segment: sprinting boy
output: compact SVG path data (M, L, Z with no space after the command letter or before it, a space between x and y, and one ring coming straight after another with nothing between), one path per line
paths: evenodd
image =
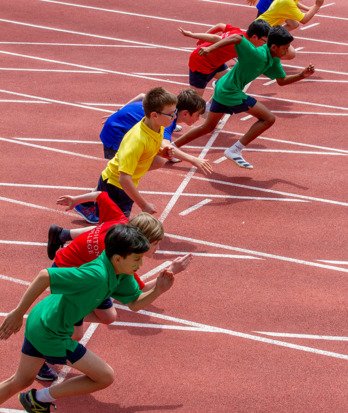
M305 24L309 22L318 12L323 4L325 0L315 0L314 4L310 7L304 5L299 2L299 0L274 0L266 11L259 15L257 19L261 19L267 22L272 26L283 25L289 31L293 30L299 27L300 23Z
M96 305L111 296L125 304L133 311L137 311L147 306L172 287L174 280L173 274L165 269L157 278L155 288L142 294L132 274L141 267L143 254L149 249L149 242L139 230L127 224L110 228L105 239L105 251L96 259L78 268L49 268L41 271L24 294L17 307L9 313L0 327L0 339L6 339L21 329L24 315L33 303L48 287L52 293L36 304L31 311L26 322L25 337L18 368L14 375L0 384L0 405L18 392L31 385L44 360L57 364L70 364L82 374L38 391L34 389L20 394L19 400L27 412L49 412L55 400L63 397L87 394L110 386L114 380L114 371L105 361L76 341L71 338L75 323L93 311Z
M234 35L225 39L206 48L201 49L201 53L208 53L216 48L234 42L238 55L238 62L227 74L217 81L210 110L206 121L201 125L188 131L175 141L176 146L180 147L197 138L213 131L219 121L225 113L230 114L246 112L258 119L245 134L242 138L224 152L226 157L242 168L252 169L254 167L242 157L241 152L245 147L262 133L273 125L275 121L275 117L269 109L254 98L245 94L243 90L246 85L262 74L272 79L276 79L280 86L291 84L312 75L314 71L314 66L310 65L297 74L287 76L281 64L280 58L285 55L293 39L286 29L280 26L276 26L271 29L269 33L267 44L257 48L242 36Z
M95 227L87 227L69 230L55 225L50 226L48 234L47 253L49 258L54 260L52 267L78 267L97 258L105 249L104 239L107 232L114 225L128 223L128 219L119 208L109 197L106 192L90 192L75 196L64 195L57 200L57 204L67 206L66 210L71 210L77 203L93 201L97 203L100 214L100 224ZM142 212L130 220L129 224L139 229L149 241L151 247L143 256L152 257L164 235L163 224L156 218L146 212ZM117 315L112 299L108 297L94 309L93 313L87 316L85 321L110 324L116 321ZM191 261L192 256L188 254L177 258L169 265L168 270L175 275L185 270ZM54 381L57 377L57 373L45 363L37 374L37 379L47 381ZM144 283L135 272L134 276L141 291L145 292L154 287L156 280L151 280ZM82 338L84 333L83 320L75 324L73 338L78 341ZM65 247L60 249L67 241L73 241Z
M202 47L207 47L214 43L216 43L235 34L243 36L247 39L256 47L260 46L266 43L268 34L270 28L269 24L260 20L251 23L246 32L236 27L226 24L220 23L214 26L206 33L195 33L179 28L179 30L184 36L198 39L197 47L190 55L188 66L189 66L189 85L202 97L206 87L210 80L220 78L229 71L226 62L238 56L237 54L234 43L229 43L224 46L213 50L208 54L200 54L199 52Z

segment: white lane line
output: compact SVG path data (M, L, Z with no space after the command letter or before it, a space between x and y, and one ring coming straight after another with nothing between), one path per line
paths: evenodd
M271 336L275 337L292 338L306 339L317 340L339 341L348 341L348 337L342 336L338 336L316 335L305 334L283 333L269 332L259 331L252 331L255 333Z
M338 260L318 260L318 261L331 264L340 265L348 265L348 261Z
M243 188L263 192L276 194L291 197L313 201L330 204L344 206L348 206L348 202L344 202L327 199L314 197L303 195L286 192L257 187L246 185L220 180L213 179L196 176L192 179L200 180L213 183L235 187Z
M196 167L191 167L190 171L186 175L173 196L170 200L166 206L159 219L162 223L167 217L188 184L194 175L197 169ZM201 152L198 158L204 158L213 145L218 135L231 115L225 114L219 122L207 143Z
M301 32L302 31L307 30L316 26L320 25L320 23L312 23L314 24L307 25L300 27Z
M278 255L274 254L266 253L259 251L252 250L244 248L236 247L225 244L218 243L212 242L205 240L201 240L189 237L179 235L175 234L165 233L168 237L201 245L214 247L227 250L234 251L241 253L250 254L260 257L273 259L286 262L291 263L313 267L326 269L341 272L348 273L348 269L340 267L333 266L310 261Z
M39 104L49 104L49 102L37 101L29 100L11 99L0 99L0 103L22 103Z
M183 326L164 324L141 323L126 322L122 322L118 321L110 324L111 325L118 327L116 326L123 326L139 328L149 328L156 329L171 330L188 331L203 332L207 332L206 328Z
M49 46L53 46L80 47L85 47L118 48L150 48L155 48L155 46L149 46L151 45L146 46L140 45L126 45L104 44L98 44L76 43L64 43L42 42L16 42L0 41L0 45L22 45Z
M211 199L205 199L190 207L185 210L182 211L178 214L181 216L185 216L211 202L213 200Z
M43 211L58 213L58 214L71 216L75 218L79 217L79 215L65 211L58 210L35 204L21 201L14 199L0 196L0 201L8 202L11 203L27 207L30 207L36 209L45 210Z
M263 258L252 256L247 255L227 254L207 253L203 253L187 251L186 252L180 251L158 250L157 249L156 254L168 255L183 256L189 253L193 256L212 258L236 259L258 260L262 260Z
M64 186L60 185L50 185L32 184L28 184L8 183L0 182L0 186L9 187L31 188L43 188L48 189L75 190L80 191L89 192L93 190L93 188L83 187Z
M0 244L7 245L15 245L32 246L45 246L48 244L46 243L35 242L29 241L24 241L6 240L0 240Z
M10 91L8 90L0 89L0 93L3 93L12 95L19 96L36 99L52 103L54 103L67 106L71 106L79 108L87 109L91 110L98 111L105 113L114 113L114 111L104 110L106 109L95 108L90 106L78 104L70 102L58 100L32 95ZM1 50L0 53L4 53Z
M39 145L28 143L21 141L12 139L2 138L0 136L0 141L3 141L21 145L39 149L47 151L55 152L67 155L71 155L75 157L80 157L88 159L101 161L105 162L104 158L87 155L70 151L63 150L55 148Z
M15 409L3 408L0 407L0 413L24 413L27 411Z
M32 283L31 282L25 281L17 278L11 277L4 275L0 274L0 280L2 280L11 282L22 285L28 286ZM7 312L6 314L2 313L0 313L0 315L7 316Z
M81 144L85 145L86 144L96 145L100 145L103 143L100 141L83 140L65 139L60 139L40 138L33 138L13 137L12 139L20 141L33 142L47 142L64 143L68 143Z
M158 273L169 266L170 265L172 261L165 261L165 262L152 269L146 273L141 276L140 278L143 280L145 280L149 278ZM156 253L158 252L157 250Z
M0 71L9 71L30 72L42 72L63 73L71 73L92 74L104 74L104 72L100 71L92 70L86 71L88 70L73 70L53 69L42 69L22 68L0 68Z
M85 332L81 340L79 341L82 345L86 346L89 341L95 332L99 325L99 323L91 323ZM58 375L58 379L51 384L51 385L55 385L60 383L64 381L66 377L69 373L72 368L71 366L65 365L60 371Z
M160 319L179 323L193 327L202 328L203 332L220 333L245 339L287 348L319 355L341 359L348 360L348 355L339 353L332 352L306 346L298 345L291 343L281 341L255 335L249 334L227 329L212 326L182 319L157 313L141 310L137 314L142 314L148 316ZM119 309L127 311L131 311L128 307L118 304L113 305Z

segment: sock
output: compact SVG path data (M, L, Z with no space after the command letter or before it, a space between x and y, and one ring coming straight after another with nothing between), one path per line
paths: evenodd
M177 147L174 141L171 141L171 145L175 147Z
M70 231L69 229L65 229L63 228L59 236L60 241L64 244L68 241L70 241L72 240L71 236Z
M235 153L240 153L245 147L244 145L239 142L241 141L237 141L235 144L230 147L230 150Z
M37 401L45 403L50 403L56 400L50 395L49 388L45 388L38 390L36 393L36 397Z

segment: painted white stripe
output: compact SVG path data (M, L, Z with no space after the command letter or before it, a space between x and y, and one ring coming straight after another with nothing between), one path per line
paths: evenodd
M189 253L193 256L205 257L212 258L219 258L228 259L226 258L235 259L249 259L262 260L262 258L246 255L227 254L205 253L193 252L185 251L187 252L180 251L158 250L157 249L156 254L170 255L183 256L188 254Z
M254 331L254 333L277 337L292 338L307 339L318 340L339 341L348 341L348 337L340 336L336 336L314 335L305 334L283 333L267 332L259 331Z
M139 49L145 48L152 49L150 48L155 48L155 46L147 45L149 46L137 45L124 45L106 44L102 44L70 43L64 43L42 42L14 42L0 41L0 46L1 44L8 45L30 45L41 46L39 45L48 46L53 46L80 47L90 47L113 48L141 48Z
M307 30L314 27L319 25L321 23L312 23L314 24L307 25L300 27L301 32L302 31Z
M331 264L344 265L348 265L348 261L338 260L318 260L318 261L327 263Z
M0 312L0 317L6 317L9 313ZM27 318L28 316L26 313L23 317L23 318Z
M5 408L1 408L0 406L0 413L25 413L25 411L23 410L13 409Z
M189 237L182 236L175 234L166 233L164 234L170 238L196 243L200 245L215 247L237 252L242 253L251 254L260 257L273 259L286 262L291 263L313 267L326 269L341 272L348 273L348 269L340 267L333 266L310 261L283 256L274 254L266 253L259 251L252 250L244 248L236 247L225 244L218 243L212 242L205 240L201 240Z
M245 121L253 118L253 116L251 115L247 115L239 119L242 121Z
M0 280L8 281L19 284L29 286L31 283L27 281L22 280L17 278L11 277L4 275L0 274ZM7 314L3 315L6 316ZM5 313L0 313L3 314Z
M164 269L168 267L171 263L171 261L165 261L165 262L156 267L144 274L140 277L143 280L145 280L160 272Z
M318 112L298 111L288 111L276 110L272 110L272 113L278 114L277 113L281 114L298 115L296 114L304 115L327 116L338 116L343 117L348 116L348 113L344 113L328 112Z
M83 140L63 139L59 139L39 138L26 138L14 137L11 139L19 140L17 141L36 142L47 142L66 143L83 144L83 145L87 144L96 145L100 145L103 143L100 141L94 141L88 140L90 141Z
M175 322L194 327L201 328L206 332L220 333L241 338L287 348L319 355L341 359L348 360L348 355L318 349L306 346L297 345L295 344L267 338L254 335L231 330L212 326L182 319L165 315L142 310L137 313L148 316L173 322ZM117 304L115 304L115 307L127 311L131 311L128 307Z
M93 74L103 74L105 73L101 71L89 70L91 71L83 70L73 70L53 69L41 69L21 68L0 68L0 71L9 71L30 72L42 72L63 73L72 73Z
M185 216L194 211L211 202L213 200L209 199L205 199L194 205L179 213L179 215L184 216Z
M77 187L57 185L48 185L32 184L28 184L8 183L1 183L0 181L0 187L2 186L7 187L11 187L32 188L37 188L58 189L76 190L79 191L89 192L93 190L93 188L83 187Z
M348 203L346 202L337 201L328 199L320 198L313 197L304 195L289 193L290 192L279 191L263 188L246 185L220 180L215 180L210 178L206 178L198 176L195 176L194 179L199 180L230 186L254 190L262 192L277 194L302 199L319 202L331 204L343 206L348 206Z
M97 323L91 323L88 328L85 332L84 335L80 341L82 345L86 346L89 341L98 327L100 325ZM60 371L58 375L58 379L53 383L50 385L55 385L60 383L64 381L66 377L69 373L72 368L71 366L65 365Z
M165 324L142 323L122 322L114 322L110 325L117 326L125 326L139 328L145 328L158 329L171 330L190 331L194 331L205 332L208 330L204 328L186 326L182 326Z
M305 50L307 51L299 51L298 53L306 54L310 54L327 55L335 55L333 56L340 55L344 56L348 55L348 53L346 52L331 52L311 51ZM304 79L300 81L302 82L305 81L308 81L308 79ZM319 79L321 80L316 80L319 81L325 81L325 79Z
M331 2L333 3L323 4L321 7L322 10L323 8L331 6L337 4L335 2Z
M6 240L0 240L0 244L7 245L17 245L34 246L45 246L48 244L46 243L34 242L24 241Z
M272 80L268 80L270 81L263 83L264 86L266 86L276 83L276 79Z
M49 102L38 101L28 100L10 99L0 99L0 103L22 103L39 104L49 104Z
M104 110L106 109L95 108L90 106L73 103L64 101L56 100L38 96L20 93L15 92L2 89L0 89L0 93L10 94L12 95L19 96L36 99L52 103L54 103L67 106L71 106L86 109L103 112L104 113L114 113L114 111ZM1 50L0 53L4 53Z
M81 157L83 158L95 160L102 161L105 163L105 159L89 155L87 155L70 151L63 150L40 145L32 144L17 140L4 138L0 138L0 141L4 141L12 143L30 147L40 149L47 151L55 152L68 155L71 155L75 157Z
M251 148L247 148L242 151L251 152L256 152L275 153L296 154L301 154L318 155L339 156L347 156L347 154L338 152L330 152L310 151L301 151L291 150L271 149L263 149Z

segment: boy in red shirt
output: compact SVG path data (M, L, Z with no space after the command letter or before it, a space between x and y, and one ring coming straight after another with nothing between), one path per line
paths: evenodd
M195 33L179 28L179 30L184 36L199 39L197 43L197 47L191 54L189 60L189 85L202 97L206 87L210 80L214 78L218 79L228 72L228 68L226 62L238 56L233 43L215 50L207 55L200 55L199 52L202 47L207 47L223 39L236 34L246 37L253 45L257 47L266 43L270 25L262 20L257 20L252 23L246 32L236 27L226 24L220 23L214 26L206 33Z

